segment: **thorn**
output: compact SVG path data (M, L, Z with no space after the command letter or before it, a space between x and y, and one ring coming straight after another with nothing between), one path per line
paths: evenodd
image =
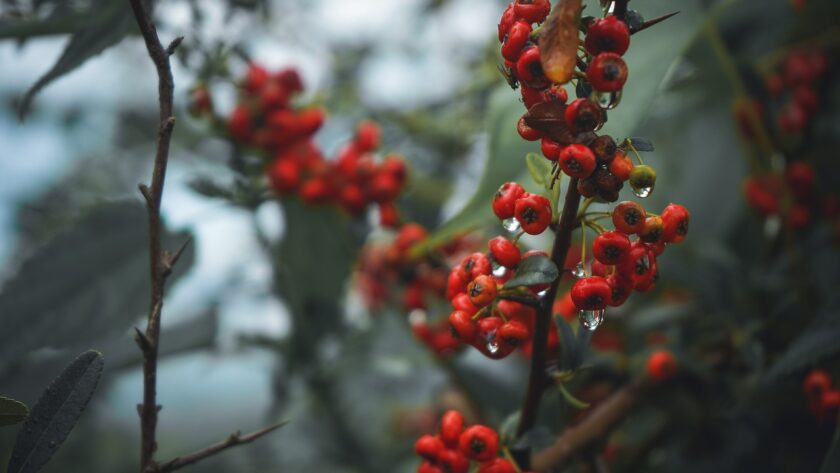
M144 353L151 351L152 347L152 342L139 328L135 327L135 340L138 345Z
M678 11L672 13L661 16L644 22L639 26L640 27L631 33L634 34L655 25L672 17L679 13Z
M174 255L169 252L164 252L162 256L163 270L163 275L166 276L170 275L174 267L177 263L186 249L192 241L191 237L184 242Z
M136 404L136 408L138 415L142 417L142 404L138 404L140 403Z
M140 192L143 196L147 203L151 205L151 195L149 187L147 185L140 183L142 184L138 184L138 188Z
M171 56L175 52L176 48L180 45L184 38L183 36L179 36L174 39L169 45L166 49L166 53Z

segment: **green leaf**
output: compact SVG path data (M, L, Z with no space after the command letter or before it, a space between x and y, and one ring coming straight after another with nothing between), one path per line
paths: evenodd
M27 406L21 402L8 398L0 396L0 426L16 424L24 420L29 413Z
M562 358L557 362L559 367L564 370L574 370L579 364L576 365L574 358L577 351L576 349L577 341L573 330L571 327L562 316L554 316L553 318L559 331L561 342L561 351L560 355Z
M559 271L557 267L547 256L540 254L534 254L522 260L517 268L515 275L503 287L510 288L521 286L532 286L542 284L548 284L554 281L559 275Z
M648 138L636 137L627 138L627 139L635 150L641 152L649 152L656 151L652 141Z
M495 218L491 208L492 197L501 184L516 179L523 173L521 156L538 151L538 144L523 140L516 130L516 123L526 110L518 98L518 94L512 92L507 85L496 87L490 98L485 129L488 135L487 156L483 169L483 173L473 195L462 209L446 223L442 225L423 242L415 247L411 252L419 254L446 242L454 236L486 223L492 222Z
M33 473L38 471L50 458L67 437L75 425L79 417L86 407L96 388L104 365L100 352L91 350L83 353L69 365L64 370L47 388L33 407L31 414L26 420L16 440L8 467L8 473Z
M557 383L560 392L564 398L569 404L578 409L586 409L590 407L590 404L580 400L572 395L567 389L563 383Z
M551 181L551 166L544 157L536 153L528 153L525 158L527 167L535 183L547 189Z
M123 331L148 310L149 285L147 217L145 207L137 200L101 204L89 209L71 226L58 234L23 262L16 274L4 284L0 293L0 312L3 316L3 328L0 332L0 360L10 362L37 348L87 345L114 333ZM189 245L175 267L170 279L170 284L186 273L193 261L194 245ZM176 233L164 232L162 239L163 248L174 252L190 237L187 232Z
M33 84L23 97L19 106L19 113L21 117L25 115L35 95L42 89L61 76L75 69L92 57L117 44L135 27L131 9L123 2L116 0L98 0L91 9L91 18L90 22L72 34L63 52L51 69L47 72Z

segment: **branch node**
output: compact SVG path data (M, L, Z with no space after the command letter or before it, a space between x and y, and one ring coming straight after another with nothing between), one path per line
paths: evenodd
M166 51L167 55L171 56L175 51L179 45L180 45L184 38L183 36L179 36L172 40L172 42L167 46Z
M149 353L153 348L153 343L139 328L135 327L135 340L141 350L144 354ZM138 409L140 406L138 404Z
M150 188L145 184L140 183L142 184L138 184L138 188L141 194L144 198L146 200L147 204L151 204L152 202L152 198Z

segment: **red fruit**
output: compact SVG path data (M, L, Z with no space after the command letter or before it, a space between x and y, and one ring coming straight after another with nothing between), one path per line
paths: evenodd
M810 196L813 190L815 179L815 173L813 168L808 162L800 161L796 161L788 164L785 170L785 175L787 182L798 199L803 200Z
M828 391L832 386L832 381L830 376L826 371L817 369L810 372L803 381L803 390L806 396L813 401L814 400L819 400L824 392Z
M801 51L791 51L786 57L783 64L783 69L784 79L788 87L792 88L796 86L806 84L813 80L816 72L812 65L811 61L805 53Z
M597 260L605 265L614 265L619 263L628 254L631 244L629 239L626 234L614 231L607 231L596 237L592 245L593 255Z
M368 193L371 199L377 203L393 201L399 195L400 189L400 183L391 173L377 172L369 183L368 189Z
M518 199L515 204L514 211L514 216L520 224L523 231L529 234L536 235L541 233L549 226L551 219L551 207L548 199L540 195L533 194L529 194Z
M509 461L504 458L496 458L492 460L481 464L478 470L478 473L517 473L516 469Z
M793 92L793 98L807 113L811 114L818 110L820 104L819 97L813 87L809 85L802 85L795 88Z
M596 157L590 148L581 144L570 144L561 150L558 159L559 164L562 170L568 175L575 178L583 179L589 176L594 170L596 166Z
M418 455L431 462L436 462L440 453L444 450L444 444L438 436L424 435L416 440L414 447L415 451Z
M551 9L551 5L549 0L516 0L514 4L514 10L516 17L532 23L542 23L548 15Z
M528 341L530 338L530 332L527 326L523 322L515 320L510 320L503 324L498 330L496 337L501 344L513 349Z
M585 98L578 98L571 102L566 108L564 112L564 119L566 123L572 130L580 132L585 131L591 131L597 128L603 121L603 113L600 107L596 103L589 99Z
M519 81L528 86L537 89L542 89L547 87L550 83L549 79L544 74L540 57L540 49L535 46L531 46L524 49L516 63L516 76Z
M464 258L461 263L460 266L462 272L466 278L471 280L476 278L481 275L489 275L492 271L492 265L488 257L482 253L476 252Z
M339 200L343 208L348 212L352 214L357 215L364 211L368 202L366 197L360 186L353 184L349 184L340 190Z
M785 222L792 228L797 230L805 228L809 224L811 219L810 211L805 205L797 204L788 209L787 213L785 215Z
M247 106L239 104L232 112L228 120L228 129L230 134L236 141L243 142L247 142L251 136L252 132L252 120L250 112Z
M611 295L611 289L606 279L598 276L590 276L576 281L571 290L571 296L577 309L582 310L600 310L606 307Z
M557 101L561 103L565 103L568 99L568 92L560 85L555 84L548 89L543 92L544 101Z
M401 252L405 252L415 245L425 240L428 234L425 228L421 225L417 223L406 223L400 230L395 237L394 244L397 249Z
M611 266L610 265L606 265L602 263L596 259L591 262L590 270L592 275L605 277L609 274ZM628 246L629 249L629 243Z
M541 139L541 149L542 153L548 160L553 161L557 161L561 151L564 147L560 144L556 142L549 138L546 137Z
M426 461L421 463L415 473L446 473L442 469L430 462Z
M485 275L480 275L467 285L467 293L470 298L470 300L476 307L484 307L492 303L495 299L497 292L496 282L491 276Z
M354 144L358 151L363 152L367 152L375 150L379 145L381 132L379 127L374 121L363 121L358 126L356 132Z
M301 174L300 165L295 161L291 159L275 159L270 165L268 169L268 176L272 189L279 194L285 194L294 191L300 183L301 179Z
M664 229L663 219L658 216L647 216L645 219L642 229L638 233L641 240L647 243L655 243L661 240Z
M659 350L650 355L647 362L647 374L653 380L662 382L670 379L677 373L677 362L675 357L670 351L664 350Z
M467 285L470 281L460 269L459 267L451 269L447 280L446 295L447 299L452 300L457 294L466 292Z
M621 275L617 274L614 274L607 277L606 278L611 290L610 298L608 302L608 305L615 307L621 306L629 297L632 292L634 285L632 281Z
M502 236L497 236L489 241L488 245L491 253L496 262L507 268L513 268L517 266L521 257L520 249L513 242Z
M243 82L242 87L248 92L252 94L257 92L265 86L269 79L269 74L267 70L261 66L255 63L250 63Z
M472 316L478 312L479 308L472 303L470 298L468 294L465 292L456 295L451 301L454 309L468 313Z
M331 198L333 190L327 180L322 178L312 178L307 181L300 187L299 196L302 200L308 203L315 204L327 202Z
M406 164L400 156L391 154L385 157L379 168L379 172L391 175L399 184L401 186L404 184L407 174Z
M652 252L644 243L637 241L632 244L628 255L617 268L618 272L623 276L632 280L635 286L646 281L653 277L654 256Z
M481 425L475 425L466 429L461 435L459 439L459 447L462 453L474 460L481 462L491 460L497 456L498 450L499 440L497 432L491 428Z
M379 204L379 222L381 226L391 228L396 227L399 223L399 217L397 209L395 205L391 202L385 202Z
M461 452L455 449L447 449L440 454L439 463L446 473L468 473L470 465L469 459Z
M832 389L824 392L821 397L819 406L822 413L827 417L833 417L840 408L840 390Z
M454 448L458 446L459 439L464 427L464 419L462 414L455 410L449 410L441 416L440 435L441 439L448 448Z
M454 336L467 343L471 343L475 338L477 331L477 324L472 319L472 315L466 312L458 310L454 310L450 315L448 319L451 330Z
M589 53L595 55L605 52L615 53L619 55L623 55L629 47L630 35L629 29L625 23L613 15L593 21L588 28L584 42L584 46Z
M632 159L622 151L617 151L608 166L608 170L622 182L628 180L634 167Z
M526 108L529 109L535 105L542 102L546 100L544 96L542 91L530 87L524 84L522 84L520 88L522 98Z
M498 25L498 38L500 42L503 42L511 27L517 19L514 9L514 4L510 3L503 13L500 21Z
M621 56L615 53L603 52L594 57L587 67L586 74L587 78L594 89L603 92L616 92L621 90L627 79L628 75L628 68Z
M762 215L767 216L777 214L779 210L779 199L776 193L766 185L765 181L755 176L750 176L745 179L743 186L745 197L749 205L757 212Z
M689 225L689 212L681 205L670 203L662 212L661 217L663 224L663 230L661 240L668 243L678 243L682 241L687 234Z
M801 132L807 124L808 120L808 116L806 111L798 102L792 101L786 104L779 112L777 119L777 125L780 130L785 133L794 134Z
M636 282L637 283L633 287L635 291L644 293L652 289L659 278L658 268L654 255L653 257L652 249L650 255L651 267L650 271L647 277Z
M493 211L498 218L502 220L508 219L513 217L515 212L515 205L517 200L525 194L525 190L518 183L512 182L507 182L500 187L495 194L492 204Z
M528 41L531 33L531 28L530 24L524 21L516 21L510 28L501 48L501 54L504 59L515 62Z
M543 136L542 132L527 125L523 115L517 123L517 131L521 137L525 140L530 141L535 141L541 139Z
M778 96L784 89L785 85L781 75L777 74L772 74L765 79L765 87L771 96Z
M259 91L259 101L261 110L265 113L270 111L287 105L289 97L286 89L275 83L269 83Z
M209 90L205 85L201 84L193 88L190 97L190 111L196 114L211 112L213 107L212 100Z
M637 203L630 201L625 201L618 204L612 212L612 222L617 231L627 234L634 234L640 232L644 227L646 216L645 210Z
M299 92L303 90L303 82L297 70L292 68L288 68L278 71L275 75L275 79L286 89L291 93Z

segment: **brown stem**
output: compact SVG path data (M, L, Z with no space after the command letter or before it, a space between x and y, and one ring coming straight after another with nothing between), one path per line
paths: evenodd
M544 472L553 471L561 467L576 454L594 442L605 437L616 424L622 420L639 399L643 386L642 381L635 381L617 391L609 398L598 406L578 425L567 428L564 432L553 444L542 451L534 455L531 464L532 469L538 472Z
M626 15L628 7L629 0L616 0L614 9L613 13L618 19L625 20Z
M546 386L546 360L548 335L551 328L552 310L561 278L559 276L550 286L547 293L542 299L541 306L537 313L533 339L533 347L528 386L521 413L520 421L517 430L517 438L533 428L542 395ZM552 250L551 259L558 268L563 268L571 242L571 235L576 223L578 209L581 197L577 189L577 178L572 178L569 183Z

